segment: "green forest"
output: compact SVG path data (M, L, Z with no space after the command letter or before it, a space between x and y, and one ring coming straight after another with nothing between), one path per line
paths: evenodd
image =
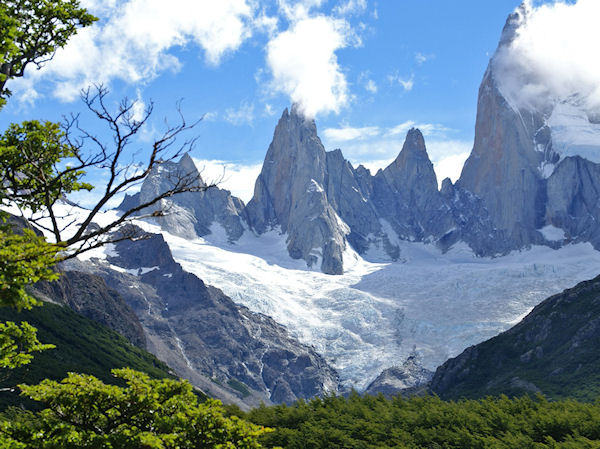
M300 402L292 406L261 407L241 415L252 422L276 429L261 438L263 445L269 448L278 446L291 449L322 449L445 448L468 449L511 448L600 448L600 402L582 403L570 400L550 402L541 397L524 397L511 399L505 396L475 400L447 401L431 396L404 399L399 396L389 400L381 396L361 396L355 393L347 397L331 396L306 402Z

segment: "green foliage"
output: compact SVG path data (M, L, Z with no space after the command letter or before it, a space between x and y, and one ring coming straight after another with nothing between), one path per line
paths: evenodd
M80 178L84 175L84 170L57 170L58 164L76 156L78 151L65 141L65 134L61 129L59 124L46 121L42 122L34 120L24 122L20 124L11 124L0 138L0 178L3 187L0 199L7 199L18 206L36 212L41 209L50 207L65 194L83 189L90 190L94 187L90 184L81 182Z
M266 430L261 427L247 423L236 417L228 418L223 415L223 410L219 401L209 400L200 404L189 382L169 379L154 380L145 374L128 369L113 370L114 376L125 382L125 386L108 385L93 376L70 373L62 382L46 380L35 386L21 385L22 393L32 399L42 402L48 407L34 415L28 414L22 419L10 419L2 423L2 435L7 445L53 449L86 448L133 448L180 449L191 448L252 449L261 447L257 440Z
M28 309L39 303L26 291L26 286L41 280L55 280L58 275L51 268L54 264L58 246L47 243L44 238L36 235L32 230L26 229L19 234L15 234L9 225L3 223L0 227L0 307L13 307L19 310L24 308ZM4 323L0 323L0 373L5 374L6 370L10 370L29 363L32 359L32 353L39 352L54 347L48 344L41 344L37 337L37 332L35 328L24 322L18 325L11 321ZM0 219L6 218L0 214Z
M57 49L64 47L69 39L77 32L78 28L90 25L98 19L88 13L86 9L81 8L78 0L3 0L0 4L0 110L10 95L10 91L4 87L6 82L12 78L24 76L25 68L30 64L34 64L39 68L45 62L51 59Z
M10 376L0 383L0 390L14 388L17 383L35 384L46 378L60 380L70 372L79 372L93 375L105 382L115 382L115 378L111 375L111 370L115 368L129 367L146 373L155 378L170 377L169 368L152 354L131 344L123 337L110 329L76 313L67 307L45 303L39 307L19 312L10 308L0 308L0 321L25 321L37 328L40 341L53 344L56 348L51 351L37 353L30 364L10 371ZM0 396L0 411L11 405L31 407L35 405L17 394L4 391Z
M275 428L274 432L262 436L261 440L266 447L281 446L288 449L341 449L426 448L489 449L600 448L600 403L581 403L571 400L549 402L540 396L535 398L525 397L512 399L505 397L447 402L435 397L396 398L388 400L381 396L361 396L353 394L348 397L330 396L305 402L301 401L292 406L260 407L245 414L232 409L232 412L257 424Z
M0 368L5 369L7 368L12 369L28 364L33 358L32 353L54 348L53 344L41 344L37 337L36 329L28 323L24 322L19 325L13 322L9 321L4 323L0 323Z
M42 236L37 236L31 229L24 229L21 234L14 233L9 225L2 225L0 229L0 307L30 308L38 302L26 292L25 287L41 280L57 280L58 274L52 270L59 247L48 243Z

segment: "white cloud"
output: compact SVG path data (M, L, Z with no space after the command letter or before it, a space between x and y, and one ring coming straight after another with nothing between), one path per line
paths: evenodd
M254 120L254 105L243 101L237 109L231 108L226 109L225 114L225 120L230 123L237 126L247 124L245 125L250 125Z
M39 71L30 70L26 78L18 83L12 83L16 88L33 90L37 82L42 78L50 80L55 84L54 94L59 98L68 101L75 99L80 89L94 83L102 82L107 83L116 78L131 83L146 82L164 70L178 70L181 64L175 56L168 51L174 47L195 44L202 49L207 63L215 65L228 53L237 50L251 35L255 26L267 27L268 21L262 16L255 18L255 3L251 0L221 0L217 1L201 0L134 0L101 2L97 0L88 0L83 4L90 7L91 12L101 17L101 21L88 28L82 30L70 40L66 47L58 51L54 59ZM26 94L31 98L35 94L31 93Z
M325 140L329 142L343 142L359 140L364 140L375 137L385 137L385 138L397 136L403 139L410 128L418 128L424 136L432 136L443 137L448 132L452 130L440 124L424 123L418 123L412 120L408 120L390 128L381 128L377 126L357 127L346 126L338 128L327 128L322 133Z
M320 7L324 2L324 0L278 0L279 8L283 15L290 21L296 21L308 18L312 9Z
M361 140L377 136L380 134L380 127L373 127L352 128L354 127L334 128L328 128L323 131L323 136L329 141L338 142L342 142L354 140Z
M369 79L366 83L365 85L365 89L370 92L374 94L377 93L378 88L376 84L373 80Z
M267 103L266 102L264 109L264 113L268 116L272 116L276 114L276 112L274 108L271 104Z
M538 108L548 106L555 102L567 99L583 101L583 105L591 110L600 110L600 58L597 57L600 40L600 28L597 23L600 16L600 0L579 0L575 3L560 1L533 7L529 3L525 5L526 13L522 16L513 41L510 45L500 48L494 58L494 68L503 93L509 97L514 104L526 108L533 107Z
M387 134L391 136L398 135L402 135L406 134L409 129L413 128L417 128L421 131L424 136L427 136L435 134L442 134L446 132L450 131L450 129L439 124L423 123L418 123L414 121L409 120L395 126L387 130Z
M422 52L419 52L415 53L415 60L419 66L423 64L434 57L434 55L426 54L420 53Z
M397 83L402 86L405 91L411 91L414 86L414 73L408 78L404 78L399 75L398 72L396 72L388 76L388 80L392 85Z
M405 91L411 91L414 86L414 76L410 76L412 77L409 79L405 79L399 78L398 81Z
M304 114L309 117L314 117L320 113L338 112L350 102L350 95L346 77L338 63L336 51L349 46L353 37L353 33L348 23L343 20L320 15L312 17L306 17L293 21L289 29L280 33L267 44L267 63L273 77L271 84L272 90L289 95L292 102L297 103Z
M359 14L365 11L367 7L367 0L348 0L336 6L333 10L334 14L341 16L345 16L355 14Z
M136 100L133 101L132 106L132 118L137 121L141 121L144 118L146 110L146 105L142 97L141 89L136 89Z
M262 163L250 163L246 164L237 162L224 161L218 160L193 159L201 173L201 175L205 182L212 182L219 181L219 188L230 190L232 194L247 203L252 198L256 179L261 171Z
M209 111L202 116L202 120L205 121L212 122L210 121L215 121L218 117L219 114L215 111Z
M434 163L434 168L438 182L439 188L445 178L450 178L453 183L458 180L465 162L469 155L469 151L457 154L453 154L445 157Z

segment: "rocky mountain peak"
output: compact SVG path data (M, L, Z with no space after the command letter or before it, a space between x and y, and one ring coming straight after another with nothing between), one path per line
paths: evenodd
M421 131L417 128L411 128L408 132L405 141L403 145L402 151L411 152L426 152L425 140Z
M342 272L342 254L345 247L344 230L328 200L326 191L327 169L327 158L325 150L318 136L315 122L305 117L295 105L289 110L284 111L277 125L260 174L256 181L254 195L246 209L249 224L253 230L260 234L279 226L281 231L287 234L288 250L292 257L306 260L308 266L320 265L325 273L338 274Z
M401 151L395 161L383 171L383 176L397 189L412 189L414 188L437 191L437 178L427 152L424 138L420 130L412 127L408 132Z
M510 45L514 40L517 35L517 30L527 19L531 11L531 5L529 1L524 1L514 12L509 15L502 31L500 40L499 47Z
M204 186L205 184L204 180L202 179L201 174L192 157L188 153L184 153L177 164L177 168L180 173L184 175L197 176L200 185Z

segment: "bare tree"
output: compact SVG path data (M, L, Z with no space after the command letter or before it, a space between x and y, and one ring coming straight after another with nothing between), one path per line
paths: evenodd
M46 161L40 161L40 151L32 143L32 139L23 139L18 152L23 161L2 174L2 180L5 187L4 203L23 204L20 199L36 198L35 207L21 207L21 214L32 224L53 236L53 240L63 247L60 259L65 260L100 246L126 239L140 238L130 232L134 227L122 227L135 218L163 215L166 211L159 209L144 215L145 211L163 200L184 192L201 192L216 186L219 181L205 184L196 170L188 174L180 171L170 173L169 186L155 196L124 211L116 218L101 226L93 222L112 199L140 185L148 175L162 164L176 159L193 149L196 138L185 138L186 133L194 128L202 119L188 124L177 104L178 122L171 126L165 119L165 128L161 135L154 139L146 153L132 150L134 140L152 115L153 106L152 102L136 117L136 100L123 99L113 112L107 105L108 90L102 84L82 91L81 97L88 110L109 129L112 139L110 143L90 132L80 125L80 115L72 115L64 120L60 137L63 148L68 148L68 159L58 158L52 161L50 170ZM101 169L107 173L107 181L101 186L95 186L102 193L91 209L78 209L76 216L64 212L64 207L57 207L64 199L64 193L71 189L66 188L90 169ZM92 187L80 182L78 188L88 189Z

